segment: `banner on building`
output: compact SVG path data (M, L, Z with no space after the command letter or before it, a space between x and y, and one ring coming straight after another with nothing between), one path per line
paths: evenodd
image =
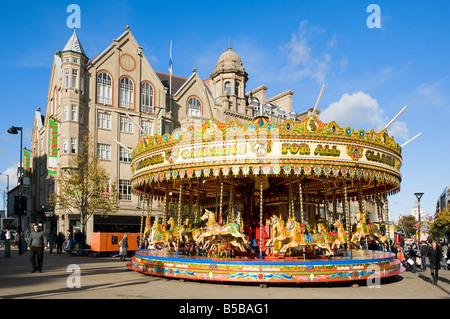
M157 115L157 128L156 133L160 135L161 137L162 135L162 109L160 109Z
M58 158L57 160L58 150L58 140L59 130L58 123L52 119L50 117L49 122L49 132L48 155L48 176L51 177L56 177L57 175L57 164Z
M23 152L23 179L22 183L23 187L23 191L30 191L31 187L31 151L25 148Z

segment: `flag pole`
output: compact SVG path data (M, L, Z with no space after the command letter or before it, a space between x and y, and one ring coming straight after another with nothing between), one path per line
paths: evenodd
M172 39L170 42L170 54L169 69L170 73L169 90L170 97L169 106L169 112L171 112L172 108L171 109L172 103L172 89L171 91L172 85L172 80L173 68L172 51Z

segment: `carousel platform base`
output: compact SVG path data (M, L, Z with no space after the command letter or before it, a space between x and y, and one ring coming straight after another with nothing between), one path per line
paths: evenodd
M354 250L346 257L339 257L321 258L312 260L301 258L236 258L216 258L184 255L173 252L157 250L140 250L135 253L127 267L131 270L145 274L150 275L176 279L184 279L200 281L218 282L253 283L261 284L274 283L301 283L354 281L390 277L400 274L405 270L395 255L387 252L360 250Z

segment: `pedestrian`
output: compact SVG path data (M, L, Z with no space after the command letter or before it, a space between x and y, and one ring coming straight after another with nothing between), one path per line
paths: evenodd
M57 254L62 254L62 250L65 238L62 232L58 232L60 233L56 236L55 243L56 241Z
M120 242L119 245L120 247L119 252L120 260L126 261L127 254L128 240L127 238L128 236L126 233Z
M431 272L432 282L433 285L437 285L438 279L438 271L440 268L440 262L442 258L442 248L438 245L436 241L432 241L432 245L428 250L428 256L430 263L430 268Z
M426 260L428 252L429 247L426 241L423 241L420 249L421 261L421 268L422 270L426 270Z
M3 248L5 245L6 236L4 231L2 230L0 230L0 248Z
M30 235L30 240L28 245L28 249L30 252L30 259L32 267L32 273L37 271L42 272L44 252L47 248L47 239L45 233L39 229L39 225L35 223L33 226L33 230Z
M52 253L54 246L54 240L55 242L54 234L51 234L48 230L47 232L47 236L49 252Z

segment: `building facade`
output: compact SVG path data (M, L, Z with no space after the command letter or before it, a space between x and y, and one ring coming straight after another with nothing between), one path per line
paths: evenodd
M443 211L444 210L449 208L450 204L450 186L447 186L439 197L436 204L435 214L437 214Z

